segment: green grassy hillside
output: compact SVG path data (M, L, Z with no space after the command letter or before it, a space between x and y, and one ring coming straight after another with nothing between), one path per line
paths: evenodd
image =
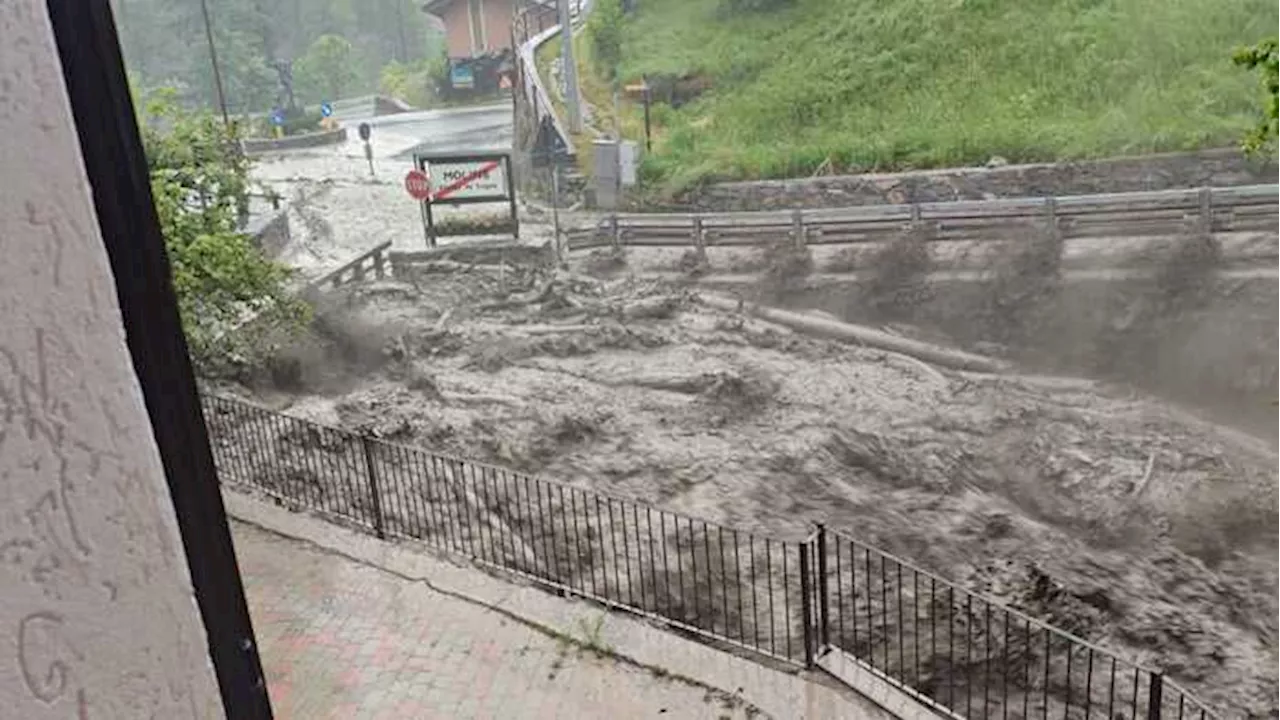
M741 179L808 175L823 165L836 171L890 170L981 163L996 155L1015 163L1234 145L1259 116L1259 80L1231 63L1233 49L1275 32L1278 8L1274 0L798 0L778 12L725 13L722 0L644 0L625 26L620 79L632 83L642 75L703 75L714 88L680 110L658 109L659 137L645 167L647 177L672 189L709 179ZM627 107L623 126L634 136L636 109Z

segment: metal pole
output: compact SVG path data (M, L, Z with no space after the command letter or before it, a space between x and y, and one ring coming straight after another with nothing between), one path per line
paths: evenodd
M564 86L564 94L568 117L569 131L576 133L582 131L582 123L576 67L573 52L573 41L569 0L558 0L558 6L562 48L562 75Z
M224 126L230 131L229 117L214 41L209 13L206 0L200 0L200 3L211 60L216 93L218 102L224 122Z
M813 636L812 601L812 583L810 554L812 545L810 539L798 544L799 554L799 567L801 591L801 605L805 667L811 669L815 666L815 645Z
M1163 675L1159 672L1153 672L1150 677L1147 714L1147 720L1161 720L1162 715L1163 693Z
M368 436L361 436L361 442L369 483L369 499L371 503L373 529L378 539L385 539L384 521L381 503L380 491L376 467L373 457L373 440Z
M819 523L817 539L817 568L818 574L816 586L818 597L818 614L820 649L830 645L829 594L827 567L827 539L825 526Z
M558 207L560 199L560 166L559 162L554 162L552 169L552 188L553 194L552 201L553 223L554 235L553 246L555 250L557 263L563 263L565 254L561 249L560 226Z
M643 81L643 104L646 151L651 151L651 115L650 111L651 97L651 90L646 77Z

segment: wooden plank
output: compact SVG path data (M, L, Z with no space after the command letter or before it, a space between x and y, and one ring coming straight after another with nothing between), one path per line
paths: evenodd
M1212 202L1215 207L1223 206L1228 207L1253 204L1269 205L1274 209L1280 202L1280 185L1270 184L1272 185L1258 185L1217 188L1212 188Z
M1180 189L1149 191L1140 191L1120 193L1103 193L1061 196L1056 199L1059 208L1122 205L1129 203L1140 205L1145 203L1160 204L1187 204L1193 207L1198 205L1199 188L1184 188Z
M569 241L569 248L571 251L576 250L582 250L606 247L610 247L613 241L609 238L603 238L596 237L592 238L577 239Z
M904 232L908 227L908 223L904 221L882 221L859 223L844 221L842 222L825 222L821 224L812 224L808 225L810 233L869 232Z
M878 221L883 222L893 221L904 222L909 221L912 216L912 206L907 204L896 204L892 205L860 206L841 208L826 208L803 211L806 225L849 222L854 223Z
M792 229L792 225L760 225L758 226L747 226L712 228L704 226L703 230L704 234L715 236L742 235L780 234L786 234L790 233Z
M1135 237L1159 235L1175 235L1186 231L1189 226L1186 222L1159 221L1146 223L1133 223L1120 226L1112 223L1104 224L1088 224L1064 226L1061 231L1064 238L1107 237Z
M629 247L690 247L694 245L690 237L631 237L623 236L623 244Z
M964 201L925 203L919 204L921 220L958 220L970 218L1014 218L1042 216L1047 202L1045 198L1015 198L984 201Z
M693 216L666 216L634 217L618 216L619 228L666 227L691 228L693 224Z
M1195 189L1168 193L1135 193L1092 197L1082 196L1059 198L1057 202L1057 210L1060 215L1092 214L1102 212L1130 212L1144 210L1177 210L1196 211L1200 207L1199 191Z
M809 246L824 246L870 244L879 244L891 239L891 236L843 231L838 233L815 235L811 233L807 240Z

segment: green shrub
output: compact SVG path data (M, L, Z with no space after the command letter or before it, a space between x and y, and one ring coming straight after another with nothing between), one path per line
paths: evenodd
M793 4L793 0L721 0L721 8L723 13L757 12L766 12L776 10Z
M748 179L810 174L826 161L836 173L981 164L997 154L1015 163L1231 146L1257 122L1257 80L1231 67L1230 53L1242 40L1270 36L1277 24L1277 7L1271 0L953 0L893 0L795 0L769 12L723 12L722 0L645 0L622 26L620 77L707 77L713 89L671 113L644 171L659 175L664 188L686 187L713 179Z
M591 54L598 72L607 79L612 80L617 76L617 69L622 57L622 44L624 17L620 0L599 0L588 19L586 31L591 45Z
M1280 92L1280 61L1277 56L1278 41L1275 36L1253 46L1237 50L1232 60L1238 65L1257 70L1261 76L1264 93L1263 119L1247 135L1244 142L1245 149L1258 154L1272 154L1277 137L1278 107L1278 92Z

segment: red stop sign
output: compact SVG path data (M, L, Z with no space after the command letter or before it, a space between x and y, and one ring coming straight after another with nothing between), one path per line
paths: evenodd
M404 184L406 190L410 196L416 200L423 201L428 199L430 195L430 181L428 175L419 169L409 170L405 177Z

